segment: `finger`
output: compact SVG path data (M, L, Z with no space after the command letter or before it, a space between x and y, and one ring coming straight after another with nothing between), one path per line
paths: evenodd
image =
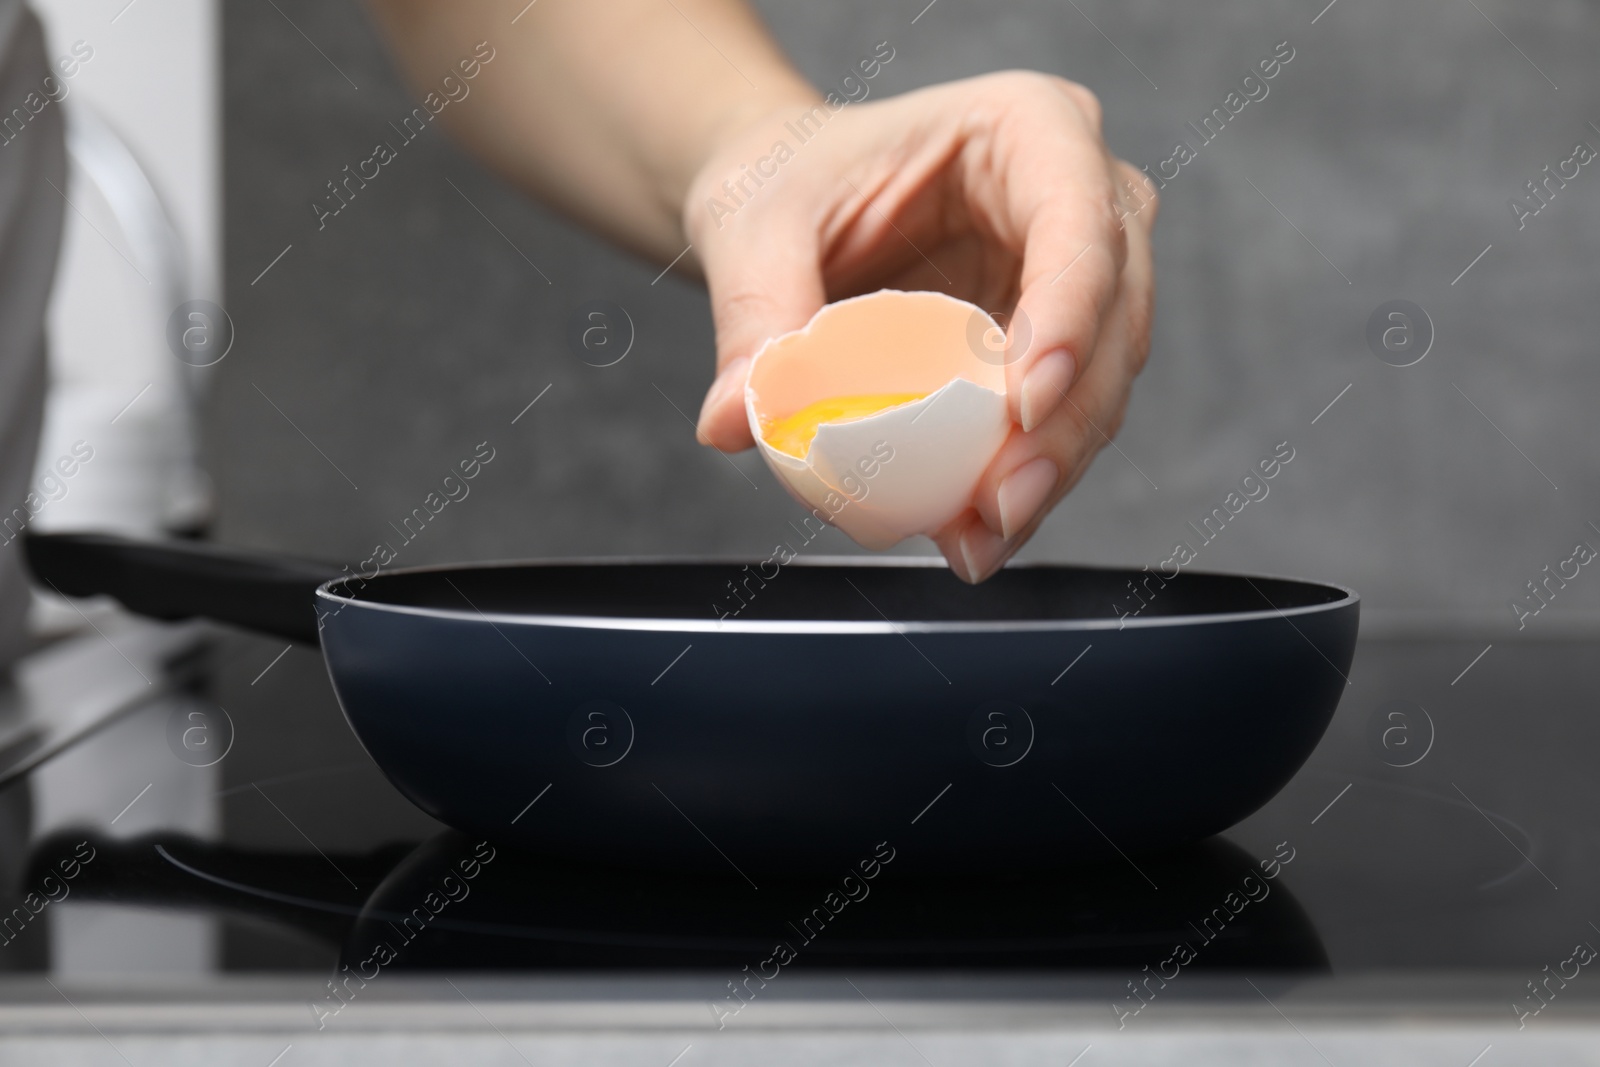
M1138 219L1143 231L1147 235L1154 225L1159 214L1160 200L1154 180L1125 160L1117 159L1115 166L1119 197L1123 213L1121 221L1125 224Z
M1033 431L1014 432L980 480L972 503L991 533L1010 541L1030 524L1036 513L1053 505L1092 458L1116 433L1132 382L1142 368L1147 354L1153 301L1153 278L1147 241L1134 243L1122 290L1102 332L1098 352L1084 376L1071 389L1062 391L1059 409ZM1052 484L1049 473L1053 470L1058 479Z
M704 402L697 427L698 439L724 451L738 451L754 444L744 406L744 390L750 359L768 339L802 327L825 302L816 232L800 218L777 221L769 214L746 219L734 215L701 249L716 335L718 373Z
M1008 400L1012 417L1026 430L1034 429L1059 403L1060 395L1084 372L1095 351L1102 322L1114 302L1126 254L1127 236L1119 222L1116 186L1103 156L1095 172L1056 180L1049 198L1029 220L1022 272L1022 290L1012 324L1011 344L1024 346L1018 357L1007 367ZM1017 335L1026 328L1030 335L1025 339Z
M1099 101L1086 89L1063 79L1040 75L1009 73L993 76L999 108L974 111L965 182L968 209L1004 245L1021 257L1018 299L1008 326L1006 368L1008 410L1013 420L1030 430L1042 420L1055 398L1079 376L1094 353L1101 320L1113 303L1125 256L1124 235L1118 224L1117 193L1109 154L1101 137Z
M1100 408L1121 403L1125 395L1110 397L1106 403L1093 403L1094 415L1084 408L1092 393L1112 385L1111 376L1091 369L1069 394L1069 400L1030 433L1016 429L975 492L971 521L966 522L955 539L968 581L978 583L993 575L1030 538L1044 518L1081 477L1096 454L1115 431L1098 415ZM1112 356L1096 360L1096 367L1109 367Z
M947 561L953 573L963 581L975 585L977 580L973 577L961 549L961 539L963 534L972 523L982 524L982 520L973 509L968 508L959 515L942 529L933 535L932 539Z
M949 535L949 543L953 545L954 558L961 561L959 567L952 561L951 568L960 577L972 585L985 581L999 571L1032 535L1048 512L1041 512L1031 525L1015 539L1007 540L993 533L975 512L971 512L960 528Z
M956 529L941 530L940 549L952 549L961 561L960 573L970 582L987 579L1028 540L1051 509L1077 483L1101 448L1110 444L1119 427L1132 381L1143 365L1147 353L1152 290L1147 246L1140 246L1129 263L1128 282L1101 335L1099 349L1086 374L1063 396L1061 406L1032 432L1015 429L974 490L973 508Z

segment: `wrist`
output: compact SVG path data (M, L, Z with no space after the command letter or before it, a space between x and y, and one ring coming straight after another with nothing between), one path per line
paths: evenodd
M758 94L751 94L729 104L711 119L694 149L684 154L677 169L662 185L664 202L670 205L688 241L695 241L696 220L704 214L704 200L728 177L738 178L738 153L741 146L765 144L759 132L766 127L779 128L784 118L806 111L822 102L823 96L796 73L787 72L777 88Z

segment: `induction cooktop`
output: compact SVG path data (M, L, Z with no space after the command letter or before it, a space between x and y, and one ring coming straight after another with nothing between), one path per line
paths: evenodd
M380 974L694 974L713 1013L737 1014L782 975L806 972L982 973L1066 976L1131 1020L1194 976L1275 975L1282 979L1475 973L1504 988L1506 1019L1555 1007L1554 990L1582 982L1579 945L1599 944L1600 782L1591 767L1600 732L1592 707L1600 665L1586 641L1363 640L1340 711L1317 753L1277 799L1228 833L1182 850L1128 854L1111 841L1042 875L989 867L938 880L915 875L893 861L940 832L936 803L891 842L862 841L862 866L799 881L750 883L735 867L692 875L632 867L624 854L600 866L467 837L435 822L394 791L347 731L316 651L193 627L181 653L141 661L117 633L87 636L101 670L134 669L132 710L58 750L34 736L38 756L1 786L0 972L72 974L127 982L174 973L309 975L322 983L322 1012L335 1014ZM1064 803L1031 819L1094 819ZM686 821L684 847L715 848ZM518 818L538 819L538 798Z

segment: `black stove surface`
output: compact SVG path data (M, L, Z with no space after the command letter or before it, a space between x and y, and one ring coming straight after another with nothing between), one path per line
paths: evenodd
M389 786L347 731L316 652L227 634L214 639L207 678L194 695L143 707L0 790L0 827L10 827L1 891L14 919L3 926L0 970L48 970L56 941L32 915L54 908L63 924L84 905L206 920L217 932L212 967L223 972L623 971L713 968L743 978L793 969L1112 971L1117 983L1182 972L1272 971L1308 975L1465 969L1512 973L1507 995L1587 942L1599 944L1600 782L1591 767L1600 732L1592 707L1600 666L1589 642L1363 641L1338 715L1313 759L1268 807L1224 835L1178 851L1124 856L1114 845L1047 874L991 869L948 880L902 874L880 853L875 876L751 884L734 870L691 875L613 867L585 867L460 835L420 813ZM43 817L69 776L95 774L123 775L133 804L95 816ZM932 818L887 848L907 851L938 826ZM1029 818L1090 818L1065 805Z

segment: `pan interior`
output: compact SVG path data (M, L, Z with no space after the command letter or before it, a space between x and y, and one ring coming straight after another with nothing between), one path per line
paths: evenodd
M794 562L789 565L621 562L507 564L394 572L364 583L354 578L333 584L329 591L361 601L425 608L498 614L760 621L875 622L1026 622L1115 619L1132 612L1142 619L1284 610L1341 602L1350 597L1343 589L1294 580L1187 572L1167 580L1147 571L1046 565L1009 567L982 585L968 586L943 567Z

